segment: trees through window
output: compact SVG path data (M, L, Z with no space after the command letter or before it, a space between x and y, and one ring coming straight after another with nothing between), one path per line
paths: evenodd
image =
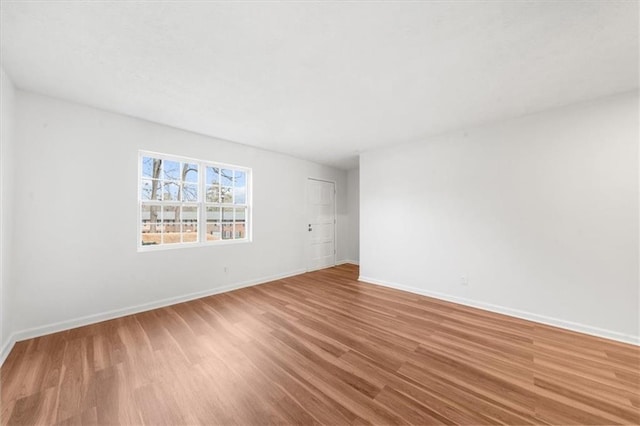
M149 153L140 153L139 204L140 214L139 247L204 244L228 240L248 240L249 194L250 169L239 167Z

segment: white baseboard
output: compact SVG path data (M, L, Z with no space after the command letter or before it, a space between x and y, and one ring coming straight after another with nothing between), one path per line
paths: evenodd
M541 315L497 305L426 290L414 287L406 286L369 277L361 276L357 280L367 283L378 285L417 294L484 310L506 315L539 323L608 339L640 346L640 336L635 336L590 326L583 324Z
M257 285L285 278L301 274L307 271L303 269L299 269L285 273L242 282L207 290L169 298L142 304L81 317L27 329L15 332L11 335L3 347L0 353L0 366L2 365L16 342L74 328L92 324L125 316L139 313L180 303L213 295L231 291L246 287Z
M350 264L359 265L359 262L354 260L350 260L348 259L346 260L341 260L336 263L336 267L337 266L345 264Z
M147 311L242 288L261 284L301 274L307 271L301 269L286 273L238 283L147 303L109 311L23 330L13 333L9 337L0 350L0 366L3 364L16 342L53 333L130 315ZM387 287L435 298L506 315L596 336L636 345L640 345L640 337L621 333L545 316L492 304L472 300L397 284L368 277L360 276L359 281ZM358 263L350 260L346 260L336 264Z
M11 334L0 350L0 366L3 366L2 365L13 348L16 342L15 335L15 334Z

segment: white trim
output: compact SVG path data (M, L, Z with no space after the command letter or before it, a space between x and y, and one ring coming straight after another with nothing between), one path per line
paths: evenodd
M551 317L536 314L529 312L483 302L426 290L414 287L406 286L393 283L364 276L359 276L358 281L370 284L378 285L408 292L455 303L488 311L506 315L539 323L612 340L635 345L640 346L640 336L636 336L613 331Z
M85 316L73 319L67 320L14 332L10 337L0 353L0 367L3 363L16 342L45 335L122 317L160 308L234 290L266 283L305 273L306 269L298 269L289 272L247 281L179 296L168 298L146 303Z
M251 243L252 241L244 239L221 240L202 242L194 242L165 244L145 246L143 248L139 248L137 252L141 253L179 249L197 248L208 247L214 247L227 245L240 244L244 244Z
M305 184L305 201L306 219L305 223L308 223L309 217L309 185L308 187L309 180L313 180L333 184L334 194L333 202L334 206L333 223L334 232L333 243L334 248L333 251L333 264L331 265L313 269L310 269L308 265L308 256L309 236L305 235L305 258L306 272L311 272L339 265L337 264L337 249L338 245L337 236L337 221L338 217L337 212L337 182L333 180L323 179L312 177L307 177L307 180Z
M222 167L226 168L239 169L250 172L252 169L248 167L227 163L216 161L204 160L186 156L180 155L170 154L147 150L142 149L138 151L142 156L146 155L150 155L154 157L169 161L179 161L193 163L198 163L202 162L207 163L212 166Z
M290 272L238 283L217 288L128 307L114 310L19 331L11 334L4 345L0 350L0 367L2 365L13 348L16 342L74 328L135 314L213 295L261 284L305 273L307 269L299 269ZM518 310L429 291L412 287L400 285L363 276L359 276L358 281L369 284L382 286L447 301L523 319L622 342L636 345L640 345L640 337L616 332ZM345 260L339 262L338 265L357 262Z
M13 348L16 342L17 342L15 333L14 333L9 336L9 337L7 341L4 345L0 350L0 366L2 366L4 362Z
M177 155L160 153L143 150L138 150L138 169L137 190L138 194L137 213L137 252L142 252L184 248L223 245L229 241L251 243L252 239L252 194L253 172L251 168L206 160L196 159ZM147 245L142 245L142 221L141 214L142 204L157 205L163 210L162 206L167 205L165 200L142 200L142 190L143 170L142 161L144 157L157 158L168 161L197 164L199 169L198 176L198 199L194 201L171 201L167 204L183 206L195 206L199 211L197 223L198 229L198 241L192 242L182 242L169 244ZM244 204L212 203L206 201L206 167L215 167L220 169L230 169L234 171L241 171L245 173L246 200ZM233 208L235 217L235 208L245 208L245 238L239 239L234 238L227 240L207 241L206 236L206 207ZM222 178L218 185L222 189ZM222 221L218 224L222 227ZM232 188L236 188L234 183Z
M337 262L336 265L337 266L345 264L352 264L358 266L359 264L359 262L358 261L346 259L347 260L342 260Z

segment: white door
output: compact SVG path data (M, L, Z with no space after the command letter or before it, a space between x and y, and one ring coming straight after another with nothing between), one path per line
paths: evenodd
M307 229L307 269L309 271L328 267L335 266L335 183L312 179L308 179L307 188L307 212L308 216Z

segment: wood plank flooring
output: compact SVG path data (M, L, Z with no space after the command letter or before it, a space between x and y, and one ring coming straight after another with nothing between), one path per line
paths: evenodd
M353 264L336 267L17 343L0 371L2 424L126 424L130 425L239 424L640 424L640 348L356 281L359 272Z

